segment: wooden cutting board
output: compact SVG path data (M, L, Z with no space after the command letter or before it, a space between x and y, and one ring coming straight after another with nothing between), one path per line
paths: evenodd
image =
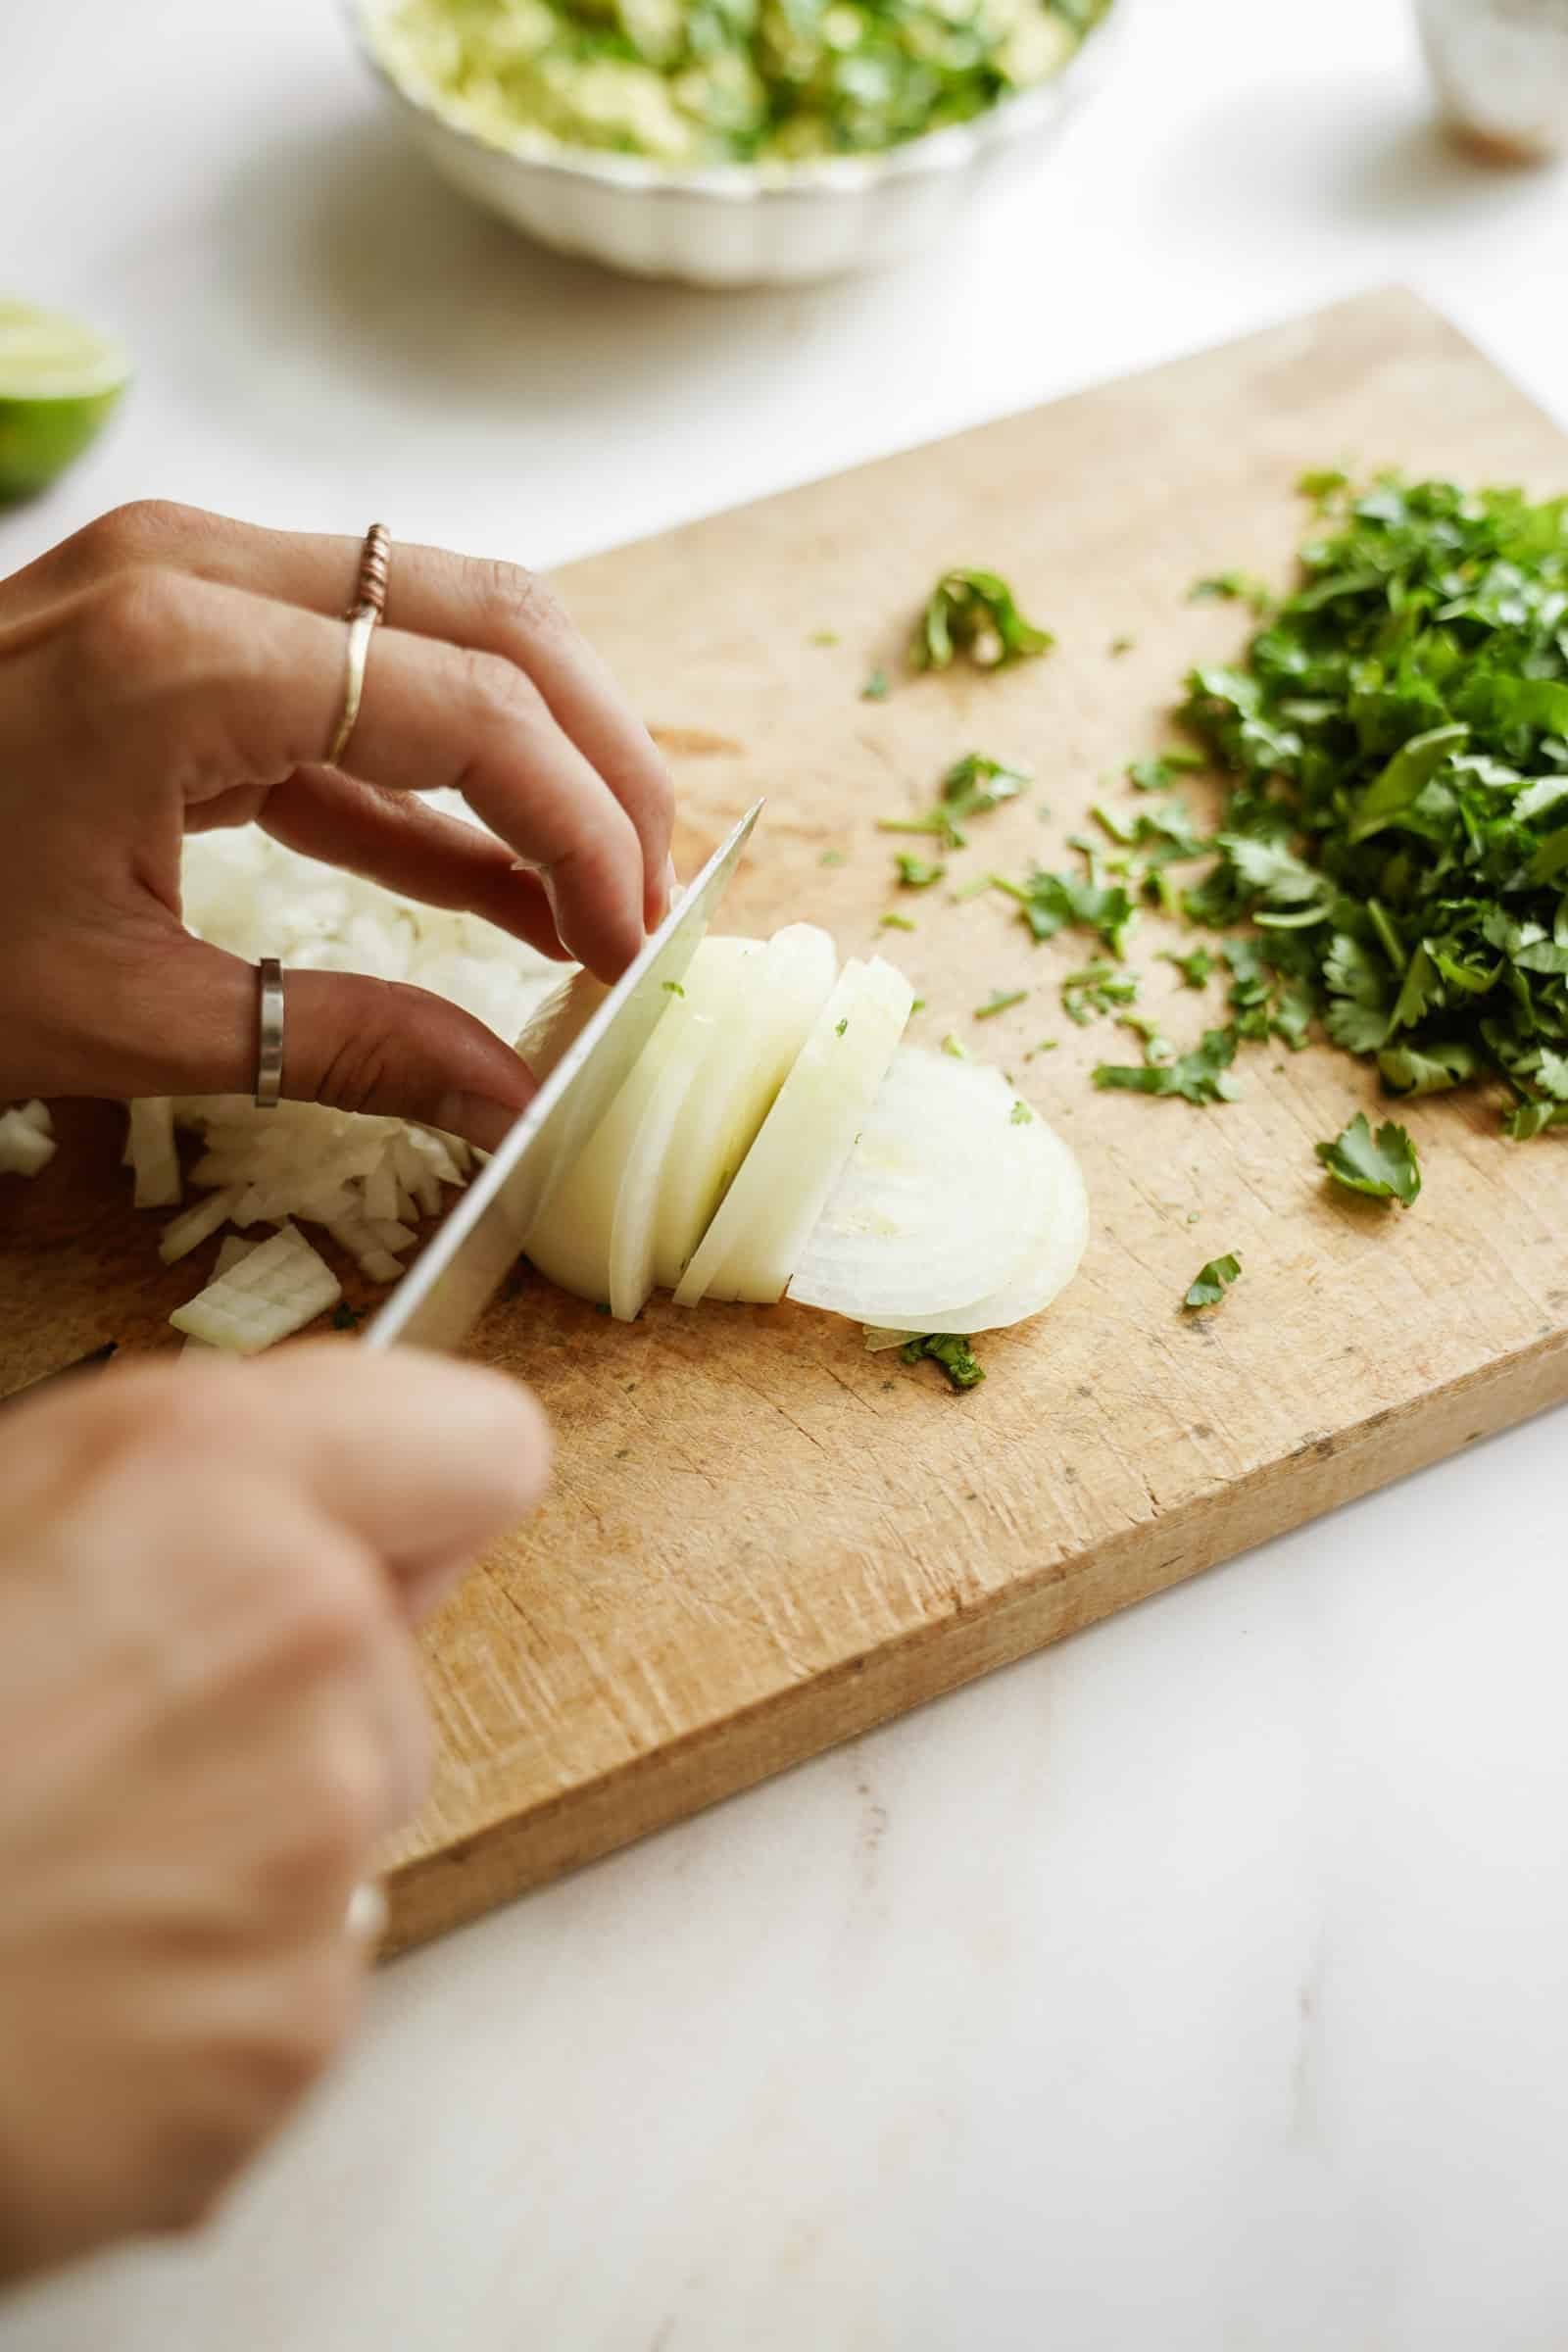
M1327 1190L1311 1148L1376 1097L1362 1068L1329 1050L1245 1053L1242 1101L1210 1109L1092 1092L1092 1062L1136 1057L1127 1033L1063 1020L1057 983L1090 951L1080 938L1035 948L1000 897L904 896L914 934L879 932L895 848L873 820L926 804L945 765L973 748L1033 766L1035 796L979 823L953 875L1058 861L1106 771L1152 748L1187 665L1236 650L1246 627L1236 609L1186 601L1196 576L1237 565L1284 582L1304 515L1292 488L1299 469L1342 460L1565 487L1565 438L1446 323L1405 293L1386 293L572 567L566 599L655 723L679 774L685 871L760 791L770 808L726 909L726 928L761 932L800 916L830 926L843 953L894 952L929 1002L910 1033L933 1044L950 1030L1004 1066L1083 1155L1094 1232L1081 1279L1042 1322L985 1342L986 1386L958 1398L935 1372L863 1353L858 1329L805 1310L654 1304L627 1329L521 1275L475 1344L538 1389L559 1433L553 1495L456 1593L428 1637L429 1689L441 1740L432 1800L391 1860L392 1949L414 1941L1568 1396L1568 1143L1509 1147L1479 1097L1409 1105L1426 1190L1407 1215ZM152 1343L194 1271L159 1267L155 1218L133 1214L114 1170L119 1115L78 1106L66 1122L74 1147L35 1185L0 1184L0 1389L59 1364L104 1337ZM1002 675L907 679L898 661L912 607L952 563L997 567L1060 637L1054 657ZM1177 988L1152 920L1133 947L1147 1006L1185 1042L1221 1011ZM1200 1264L1238 1250L1246 1276L1220 1311L1184 1319L1178 1302ZM1016 1010L976 1026L971 1007L1015 985L1031 992ZM894 682L885 702L858 697L874 665Z

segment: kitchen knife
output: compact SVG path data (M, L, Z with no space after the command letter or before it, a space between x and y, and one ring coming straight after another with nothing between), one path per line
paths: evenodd
M555 1185L591 1136L641 1054L677 989L718 905L763 804L759 800L720 845L557 1063L486 1165L455 1205L438 1232L369 1324L361 1344L380 1351L402 1343L453 1352L461 1348L519 1255L525 1234L542 1210Z

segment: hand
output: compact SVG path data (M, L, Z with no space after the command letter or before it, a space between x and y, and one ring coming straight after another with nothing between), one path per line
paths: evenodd
M371 638L364 699L347 754L353 776L319 766L343 705L346 605L357 577L358 542L265 531L190 510L148 503L111 513L0 586L0 1101L30 1096L249 1093L256 1073L254 967L189 937L180 920L180 851L185 832L257 820L278 840L434 904L472 910L550 953L575 956L606 980L618 976L666 906L672 797L653 742L547 591L523 571L393 542L386 619ZM492 1149L533 1090L517 1058L477 1021L425 992L363 977L290 970L283 1090L292 1097L419 1119ZM498 840L420 806L418 792L457 786Z
M354 2017L366 1954L344 1928L347 1901L382 1840L420 1801L427 1727L409 1629L480 1544L516 1520L538 1496L549 1453L543 1421L527 1393L498 1374L406 1351L377 1359L326 1341L254 1363L113 1372L5 1411L0 1437L0 2279L59 2263L123 2233L184 2228L198 2221L331 2058Z

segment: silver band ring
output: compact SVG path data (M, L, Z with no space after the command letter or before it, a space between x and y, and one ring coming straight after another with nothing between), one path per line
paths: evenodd
M282 966L277 958L262 958L258 964L258 1048L255 1105L259 1110L276 1107L280 1100L283 1062L284 996Z
M340 717L326 754L325 763L333 767L340 762L354 730L362 704L370 636L384 614L389 565L390 538L385 524L374 523L368 532L362 549L356 597L343 615L349 625L345 653L344 697Z

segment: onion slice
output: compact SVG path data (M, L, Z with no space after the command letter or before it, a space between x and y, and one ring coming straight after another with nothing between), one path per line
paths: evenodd
M648 1297L651 1279L644 1283L645 1240L629 1228L624 1232L617 1274L612 1284L612 1263L617 1209L629 1176L638 1182L643 1162L657 1148L661 1108L680 1102L705 1062L723 1012L745 986L746 966L763 956L760 942L721 937L704 940L637 1062L585 1146L549 1194L524 1242L524 1250L541 1272L566 1290L610 1306L624 1319L632 1319Z
M906 1046L901 1051L789 1286L791 1299L867 1323L878 1346L936 1329L971 1334L1022 1319L1048 1303L1075 1271L1087 1233L1086 1198L1076 1159L1062 1141L994 1069Z
M677 1304L694 1304L705 1297L773 1303L782 1296L818 1216L846 1162L888 1069L913 1004L910 983L885 960L850 961L819 1014L753 1146L675 1292Z
M834 987L839 965L830 935L812 925L795 924L778 931L741 976L720 1015L705 1065L676 1109L662 1152L653 1242L653 1278L660 1287L675 1289L760 1132Z

